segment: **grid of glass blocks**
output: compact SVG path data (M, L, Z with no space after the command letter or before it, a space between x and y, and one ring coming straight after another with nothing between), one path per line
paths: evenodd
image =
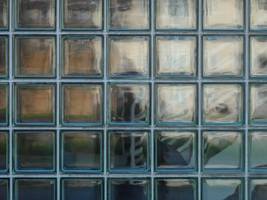
M267 0L0 0L0 200L203 200L266 200L267 192Z

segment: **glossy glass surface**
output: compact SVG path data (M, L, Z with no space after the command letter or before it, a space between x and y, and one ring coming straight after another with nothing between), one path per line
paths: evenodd
M0 134L0 174L2 170L5 171L8 169L8 156L9 158L8 153L8 133L6 132L1 131ZM1 195L1 191L0 193Z
M9 187L8 185L9 183L7 179L0 179L0 199L3 200L9 200L9 190L8 192Z
M250 0L250 7L251 5L250 12L251 12L250 17L250 27L253 29L266 29L267 27L267 2L263 0Z
M0 29L3 28L7 28L8 22L8 12L9 14L8 10L9 8L8 4L8 0L0 0Z
M7 52L8 46L8 42L6 37L0 37L0 78L5 77L7 76L8 68L8 50ZM1 6L1 2L0 0L0 4Z
M267 195L267 179L262 179L258 178L260 179L251 179L250 182L250 194L249 196L250 200L265 200Z
M0 105L0 127L2 123L3 124L6 124L8 120L8 114L7 116L8 108L8 89L7 85L0 84L0 100L1 98Z

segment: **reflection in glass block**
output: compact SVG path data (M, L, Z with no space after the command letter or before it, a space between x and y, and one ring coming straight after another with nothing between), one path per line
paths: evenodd
M8 179L0 179L0 199L3 200L9 200L9 183Z
M108 197L108 200L149 200L149 193L150 187L149 180L147 179L110 179L109 185L110 193Z
M103 184L101 179L86 179L82 178L84 179L63 179L62 182L62 189L63 191L62 196L62 200L78 200L76 199L83 200L102 200L103 198L102 190Z
M157 37L156 42L157 53L156 62L156 72L158 76L164 75L173 76L177 75L178 76L192 76L196 74L196 61L197 55L196 41L197 41L195 37L177 36L172 36L164 37L160 36L162 37Z
M161 122L184 123L193 123L196 119L196 89L195 85L184 84L176 85L159 84L157 90L157 120L160 124Z
M102 74L102 37L92 37L88 38L82 37L83 38L73 37L65 37L63 40L64 49L63 50L64 63L63 64L63 76L87 77L90 76L98 76Z
M19 123L34 123L38 124L43 123L53 123L54 121L54 86L52 85L42 85L38 84L32 85L20 84L22 85L17 85L16 90L17 90L16 95L16 113L16 122Z
M158 168L163 169L192 169L196 167L196 140L195 133L193 132L177 132L166 131L162 132L158 132L156 136L156 164Z
M259 37L251 37L250 40L250 72L252 76L267 76L267 37L257 36Z
M156 199L157 200L197 200L197 185L196 180L192 179L156 179L156 184L155 184L157 189L156 192L157 192Z
M240 163L242 163L241 158L242 160L242 137L240 132L231 132L209 131L203 133L203 167L206 169L240 169L242 164Z
M102 146L101 137L100 133L96 132L71 131L69 132L62 132L62 136L63 136L62 140L63 152L63 166L64 170L99 170L101 167L101 155L102 149L101 151Z
M156 21L157 21L156 25L158 29L191 29L196 28L196 0L157 0L156 5L157 3L157 16Z
M102 0L64 0L64 27L67 28L80 28L78 29L85 28L101 28L102 24Z
M205 84L203 93L204 97L203 119L205 123L222 123L226 124L233 123L241 123L242 117L243 102L242 97L242 86L238 84Z
M148 29L149 27L149 0L137 0L139 1L133 0L110 0L110 15L109 20L111 30L112 29Z
M53 28L55 25L55 0L16 0L18 5L17 6L18 10L17 21L17 27L20 28Z
M202 187L202 196L203 200L242 200L242 181L239 179L204 179Z
M16 51L17 55L16 64L16 69L15 71L17 76L53 76L55 68L55 38L51 37L42 37L35 36L31 37L16 37Z
M266 200L267 192L267 179L254 179L250 180L250 192L249 196L250 198L248 199L253 200Z
M7 76L8 60L8 45L7 38L5 37L0 37L0 78L6 76ZM0 2L0 7L1 5L1 0Z
M243 26L243 17L244 13L243 8L244 10L243 0L204 0L203 4L204 3L203 7L204 11L203 22L204 28L211 29L241 29Z
M110 107L109 105L110 113L110 118L111 122L120 123L124 122L129 123L138 123L140 124L149 122L149 112L150 108L149 99L150 96L149 85L129 84L115 84L110 86Z
M111 132L109 133L110 139L110 145L109 143L110 149L109 148L110 156L110 167L111 169L120 170L125 169L132 170L136 169L137 170L144 170L149 167L148 166L148 133L146 132Z
M111 76L116 76L116 75L120 76L124 75L128 77L129 75L136 76L144 76L148 75L149 71L149 37L135 36L134 37L128 36L120 37L122 36L118 36L116 37L112 37L109 42L110 49L109 50L109 72Z
M64 111L63 122L66 123L100 123L102 119L102 86L100 85L81 84L73 85L75 84L69 85L71 84L67 85L63 85L64 95L64 103L63 101L64 107Z
M203 38L204 53L203 64L203 72L204 76L241 76L243 71L243 38L238 36L225 36L221 37L215 36L208 36Z
M8 133L6 132L0 132L0 173L2 170L5 171L8 169ZM0 194L1 196L1 191ZM0 187L1 189L1 185Z
M15 155L16 169L19 170L53 170L55 166L55 154L54 156L55 150L55 136L53 132L17 132L16 135L16 157Z
M265 0L251 0L250 3L250 23L250 27L253 29L266 29L267 27L267 1Z
M0 105L0 125L2 124L6 124L8 121L8 113L7 115L8 109L8 90L7 85L0 84L0 100L1 98Z
M8 0L0 0L0 28L6 28L8 24Z
M54 179L16 179L15 182L15 199L18 200L56 200L56 183Z

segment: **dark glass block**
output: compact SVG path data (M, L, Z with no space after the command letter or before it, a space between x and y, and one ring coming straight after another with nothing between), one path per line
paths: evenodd
M102 137L100 133L96 132L71 131L69 132L62 132L63 139L62 140L62 144L63 150L62 148L63 164L63 170L100 170L102 163Z
M9 10L8 12L9 7L8 4L8 0L0 0L0 28L7 28L8 22L8 16Z
M0 199L3 200L9 200L9 181L6 179L0 179Z
M64 0L64 28L75 28L80 29L84 28L93 29L98 29L102 27L102 12L103 8L102 7L103 3L102 0Z
M208 131L203 133L203 142L202 146L203 150L203 165L204 169L241 169L242 165L242 147L243 145L241 132L212 131Z
M3 170L4 171L8 170L8 156L9 158L8 153L8 133L6 132L2 132L1 130L0 135L0 173ZM0 193L1 195L1 191Z
M149 164L148 159L148 132L121 132L117 131L119 132L109 132L110 141L109 148L110 158L109 163L111 170L119 170L117 171L126 170L145 170L147 169Z
M267 194L267 179L254 179L250 180L250 190L249 199L252 200L266 200Z
M55 56L55 38L48 36L49 37L43 36L34 36L30 37L16 37L16 55L15 70L16 76L21 77L49 77L54 76L56 59Z
M63 103L64 107L63 122L66 123L76 123L81 125L91 123L101 123L102 119L102 101L103 97L102 90L102 86L100 85L78 84L76 85L63 85L64 99Z
M16 114L16 122L19 123L23 124L31 123L40 124L53 123L54 121L54 108L55 110L54 102L55 94L54 96L55 89L53 85L44 85L36 84L28 85L26 84L16 85L17 94L16 92L16 109L17 107Z
M266 29L267 27L267 1L265 0L250 0L250 28L253 29L261 30L262 29Z
M0 78L2 77L6 77L8 72L8 41L6 37L0 37ZM0 1L0 6L1 4L1 0Z
M102 200L103 198L103 183L101 179L63 179L62 184L62 200Z
M15 158L16 166L16 170L28 170L31 172L30 170L53 170L55 167L55 136L54 132L16 132L15 139L16 137L16 153Z
M149 200L150 192L150 184L148 180L146 179L110 179L109 182L109 190L110 192L108 196L108 200Z
M133 0L110 0L109 10L110 14L109 19L109 25L111 29L148 29L149 27L149 0L137 0L139 1Z
M0 85L0 100L1 98L0 105L0 125L3 124L7 124L8 120L8 113L7 115L8 109L8 89L7 85L1 84Z
M16 179L15 182L15 199L18 200L56 200L56 183L54 179Z
M242 200L244 199L242 193L242 181L239 179L205 179L203 180L202 191L202 199L205 200Z
M37 29L46 28L54 28L55 24L55 0L16 0L17 4L17 28L33 28Z
M62 73L64 77L85 77L100 76L102 73L102 50L103 52L102 45L102 37L78 37L74 36L72 37L68 36L63 38L63 69Z
M110 113L110 118L111 122L120 123L126 122L127 123L143 124L149 122L149 112L150 108L149 105L150 90L149 85L129 84L115 84L110 86L110 107L109 105Z
M118 37L112 36L109 41L109 76L125 76L125 78L132 76L149 76L149 38L144 36L116 36Z
M192 179L156 179L156 200L197 200L197 185L196 180Z
M179 170L188 169L192 169L196 168L196 137L194 132L183 132L167 131L163 131L156 134L156 164L158 169L174 169Z

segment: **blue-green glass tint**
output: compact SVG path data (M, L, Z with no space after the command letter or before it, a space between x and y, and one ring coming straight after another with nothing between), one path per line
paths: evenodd
M8 179L0 179L0 199L3 200L9 200L9 183Z
M9 150L8 152L8 133L6 132L1 131L0 134L0 174L2 170L3 171L7 171L8 169L8 156L9 158L8 154Z
M254 178L250 180L249 199L250 200L266 200L267 192L267 179L261 178Z

